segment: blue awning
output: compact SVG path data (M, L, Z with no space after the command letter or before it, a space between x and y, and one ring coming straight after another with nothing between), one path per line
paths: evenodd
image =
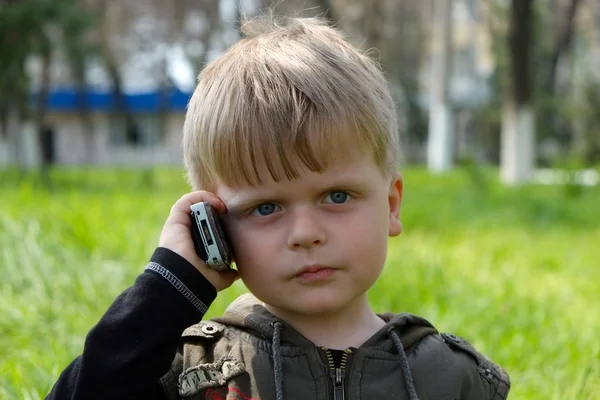
M175 89L170 89L167 93L163 94L157 91L152 92L129 94L124 95L127 106L132 112L141 113L156 113L162 111L177 111L184 112L192 93L185 93ZM52 89L48 94L47 103L48 111L75 112L79 109L78 98L78 94L76 90L72 88ZM84 98L85 104L89 110L96 111L112 111L116 109L118 103L114 94L111 92L87 91ZM31 99L34 105L38 94L32 94Z

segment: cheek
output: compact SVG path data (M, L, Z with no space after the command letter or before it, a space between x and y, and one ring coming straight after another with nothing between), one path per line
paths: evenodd
M274 244L274 238L270 237L267 231L251 229L243 224L235 224L229 228L230 244L232 248L236 264L242 274L251 267L254 270L263 266L267 266L266 261L273 256L271 248Z
M376 212L366 212L346 222L339 232L344 232L340 237L339 244L342 248L348 262L355 261L358 265L369 266L375 272L384 266L387 255L388 235L388 221L385 212L378 211Z
M243 234L243 230L237 227L233 227L229 226L228 229L229 243L232 249L236 263L240 264L239 263L246 258L247 258L248 250L251 246L248 236Z
M341 234L347 247L352 248L360 248L362 252L366 248L380 248L381 244L387 243L388 225L388 219L386 213L381 210L381 206L377 207L372 206L364 209L350 218L343 219L343 225L337 229Z

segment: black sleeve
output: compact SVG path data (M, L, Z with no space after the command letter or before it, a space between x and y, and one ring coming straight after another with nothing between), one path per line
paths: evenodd
M133 286L119 295L98 323L87 335L82 355L77 358L63 371L46 399L160 399L164 397L159 388L158 381L170 368L182 332L189 326L200 321L217 294L215 288L187 261L175 253L165 248L157 248L144 272L138 276Z

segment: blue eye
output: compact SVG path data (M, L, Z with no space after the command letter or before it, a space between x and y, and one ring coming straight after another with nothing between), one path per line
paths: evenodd
M342 204L344 203L348 200L349 194L343 191L333 191L328 194L327 198L328 198L332 199L331 200L326 202L330 202L338 204Z
M272 214L276 209L276 205L272 203L264 203L262 204L261 204L252 211L253 216L254 215L258 215L256 213L261 216L266 216Z

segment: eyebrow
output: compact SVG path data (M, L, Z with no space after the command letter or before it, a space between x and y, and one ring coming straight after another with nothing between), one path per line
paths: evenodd
M242 208L244 208L252 204L259 203L263 201L273 201L273 199L267 200L267 197L263 196L245 196L236 196L232 199L227 201L227 209L230 209L234 211L238 211Z
M228 210L235 212L239 212L253 204L259 204L263 202L272 201L276 200L272 197L261 195L236 195L231 199L227 201L226 205Z
M258 204L265 202L282 202L282 196L277 194L270 194L265 191L258 190L256 194L241 194L233 196L226 204L228 210L236 211L240 211L251 205ZM359 180L352 176L348 177L343 177L339 179L332 179L332 181L322 186L322 188L313 188L321 192L325 192L336 189L344 189L344 188L360 190L365 190L369 185L369 183Z

